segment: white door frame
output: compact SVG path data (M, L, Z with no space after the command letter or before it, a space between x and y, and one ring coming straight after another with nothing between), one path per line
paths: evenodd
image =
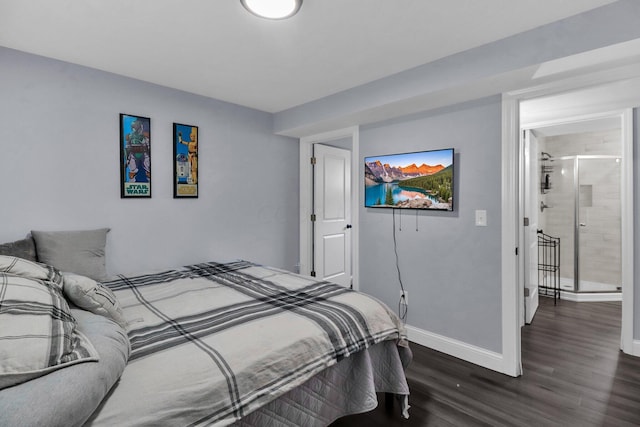
M300 235L300 245L299 250L300 256L299 265L301 274L310 275L312 263L312 224L310 220L313 203L313 186L312 181L313 169L310 161L313 151L313 145L317 143L325 143L340 139L351 138L351 183L352 187L351 212L352 260L352 281L354 289L359 290L359 212L361 187L359 177L360 173L359 154L359 127L355 126L300 138L300 185L299 189L300 195L300 213L299 217Z
M503 372L515 376L521 374L521 344L519 303L522 296L518 257L513 255L518 248L521 225L519 219L519 200L518 175L520 130L519 103L523 100L558 93L577 88L567 81L551 85L503 94L502 105L502 312ZM622 217L622 285L623 289L621 347L624 352L633 355L640 355L640 348L634 351L633 334L634 315L633 311L634 295L633 271L633 143L632 110L620 105L621 109L623 142L622 191L623 196ZM607 83L607 81L595 81L591 84Z
M502 302L502 372L515 377L522 374L521 357L521 331L519 310L520 302L524 297L520 288L517 250L518 246L519 224L518 219L519 191L518 187L519 179L519 153L520 137L519 114L519 98L505 93L502 100L502 147L501 162L502 166L501 187L501 210L502 222L501 233L502 237L501 248L502 266L501 270Z
M538 243L537 235L530 240L534 226L537 232L539 224L538 203L532 203L532 192L537 190L540 184L536 177L538 172L532 173L531 163L538 167L537 160L533 161L535 153L532 149L532 139L536 140L536 147L538 147L537 140L531 129L522 129L520 143L520 178L519 189L529 189L520 193L519 202L520 220L523 221L519 236L521 244L519 252L524 256L519 257L519 266L521 273L519 273L519 280L523 288L523 298L521 298L520 309L521 326L531 323L538 307L539 289L537 283L531 292L531 271L534 265L537 274L537 262L532 264L532 256L538 257ZM525 214L529 218L527 226L523 225ZM525 298L524 291L529 286L529 295ZM530 249L535 246L535 251ZM532 218L537 218L533 222ZM531 312L527 311L527 306Z

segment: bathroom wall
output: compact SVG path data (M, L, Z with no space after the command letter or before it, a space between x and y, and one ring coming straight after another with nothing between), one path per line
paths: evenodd
M620 175L620 163L612 159L588 159L580 161L580 220L585 226L580 228L580 291L613 290L621 284ZM560 270L563 288L573 288L574 263L575 193L573 167L575 159L559 159L564 156L587 155L621 155L621 131L617 130L570 134L541 138L541 151L549 153L553 156L553 161L545 163L554 167L550 175L552 187L541 195L543 202L550 207L541 214L541 225L545 233L561 239Z

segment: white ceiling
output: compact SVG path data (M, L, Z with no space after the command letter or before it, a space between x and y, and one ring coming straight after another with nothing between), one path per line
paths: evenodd
M269 21L252 16L235 0L0 0L0 46L54 58L269 112L277 112L475 47L610 3L615 0L305 0L298 15L289 20Z

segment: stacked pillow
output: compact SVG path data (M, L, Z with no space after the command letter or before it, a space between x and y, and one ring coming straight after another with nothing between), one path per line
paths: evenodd
M105 254L106 238L109 228L102 228L93 230L56 231L52 232L34 230L25 238L10 243L0 244L0 255L13 256L50 265L61 271L67 271L86 276L98 281L107 279L105 263Z
M98 360L98 354L89 340L77 330L76 322L63 295L63 280L61 275L55 268L20 258L0 255L0 304L2 308L0 315L0 389L14 385L76 363Z
M51 232L32 230L31 234L35 242L38 261L50 265L63 272L64 280L64 293L68 300L77 306L88 311L107 317L113 320L126 330L126 324L120 306L113 292L98 282L107 278L105 264L105 254L106 238L109 228L103 228L92 230L56 231Z
M107 277L105 267L105 249L107 228L95 230L52 232L32 231L32 236L0 246L0 326L0 389L17 384L66 366L77 363L98 360L98 355L91 343L78 329L70 310L69 303L96 314L109 318L126 330L127 325L118 301L112 291L99 282Z

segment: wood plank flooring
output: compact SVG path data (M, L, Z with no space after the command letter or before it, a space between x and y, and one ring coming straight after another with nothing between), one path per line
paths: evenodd
M414 359L407 372L410 389L410 417L407 421L400 417L397 404L393 413L385 412L383 396L378 396L381 403L373 412L346 417L333 423L330 427L466 426L640 426L640 358L626 355L619 351L621 315L621 306L619 302L578 303L562 300L555 307L551 298L541 298L540 306L532 324L522 328L522 357L524 376L514 378L488 370L412 343Z

